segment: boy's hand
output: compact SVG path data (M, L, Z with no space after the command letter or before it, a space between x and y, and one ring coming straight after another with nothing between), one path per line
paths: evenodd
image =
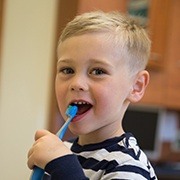
M55 135L46 130L38 130L35 135L35 142L31 148L28 153L28 161L27 163L29 168L32 169L33 169L34 166L37 166L43 169L45 168L46 164L52 160L65 155L72 154L72 153L69 148L67 148L61 140Z

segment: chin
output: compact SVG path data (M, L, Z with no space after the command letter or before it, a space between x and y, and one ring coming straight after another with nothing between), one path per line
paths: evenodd
M82 129L78 128L70 128L72 127L69 128L72 133L77 136L82 135L86 135L92 132L93 131L91 131L86 128L80 128Z

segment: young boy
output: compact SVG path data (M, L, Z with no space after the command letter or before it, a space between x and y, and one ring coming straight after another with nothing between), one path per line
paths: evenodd
M144 29L136 22L128 17L118 13L89 12L76 17L75 19L68 23L61 35L58 47L58 52L57 73L55 83L56 95L60 112L65 120L67 119L65 112L68 106L74 104L78 106L78 113L69 126L70 131L79 137L73 143L63 142L55 135L45 130L40 130L36 132L34 146L29 150L28 157L28 165L31 170L35 165L45 170L48 175L52 180L65 179L75 179L79 180L86 179L94 179L92 180L104 179L108 180L113 179L157 179L153 169L146 156L140 149L135 138L129 133L125 133L122 127L122 120L125 112L130 103L138 102L143 96L146 87L149 81L149 74L145 69L148 59L150 51L150 41Z

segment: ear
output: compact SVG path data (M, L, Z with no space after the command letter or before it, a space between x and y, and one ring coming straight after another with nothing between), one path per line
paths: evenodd
M140 101L144 94L146 88L149 82L149 74L146 70L142 70L144 71L141 71L137 74L133 84L128 98L130 102L134 103Z

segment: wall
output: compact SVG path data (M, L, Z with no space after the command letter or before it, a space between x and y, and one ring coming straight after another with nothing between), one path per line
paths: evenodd
M10 180L29 179L30 172L26 165L28 148L32 145L35 131L40 128L46 128L47 124L51 89L52 81L52 70L54 59L56 25L57 0L50 1L48 0L4 0L4 7L2 37L1 62L0 77L0 157L0 179Z

